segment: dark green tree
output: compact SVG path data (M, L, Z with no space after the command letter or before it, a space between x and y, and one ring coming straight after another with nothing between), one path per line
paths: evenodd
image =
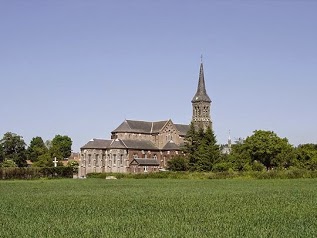
M217 144L216 138L214 133L210 127L204 131L201 127L197 132L192 123L188 132L185 138L184 148L184 152L187 157L189 162L189 166L190 170L206 171L210 171L215 163L219 160L220 154L219 146Z
M187 157L180 155L176 155L178 156L175 156L167 162L168 166L168 170L175 171L187 171L189 168L188 164L188 160Z
M26 166L26 151L25 147L26 145L22 137L14 133L8 132L6 132L0 142L0 146L2 147L3 151L3 158L7 160L11 160L14 161L17 166L22 167Z
M33 162L35 162L39 160L39 158L48 152L48 150L44 143L43 139L40 137L33 137L31 141L29 146L27 150L27 158Z
M184 139L184 145L182 149L186 157L188 158L189 166L191 169L194 168L196 161L196 159L195 154L198 148L199 141L198 137L198 133L195 130L194 124L192 123L191 122L190 127Z
M205 132L201 129L198 132L198 148L195 153L196 160L196 170L203 171L210 171L215 163L219 162L220 156L219 144L218 146L217 143L216 138L214 134L214 133L210 127L208 127Z
M71 154L71 150L72 142L71 138L65 135L65 136L60 135L56 135L51 142L51 146L49 149L50 153L52 157L56 157L59 160L66 158L68 158Z

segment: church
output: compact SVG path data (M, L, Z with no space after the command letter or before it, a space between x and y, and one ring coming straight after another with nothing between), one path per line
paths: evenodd
M108 172L123 173L143 173L164 170L167 166L167 161L176 155L180 154L182 145L187 132L190 126L188 125L174 123L171 119L163 121L152 121L124 120L120 125L111 132L111 139L93 139L80 148L80 153L79 176L86 176L87 173L97 172L98 173ZM211 101L206 91L204 76L203 63L201 62L200 67L197 91L192 100L192 122L196 129L201 128L205 129L212 126L210 114Z

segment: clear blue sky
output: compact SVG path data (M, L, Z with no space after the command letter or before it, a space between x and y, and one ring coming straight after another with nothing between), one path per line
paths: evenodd
M90 138L110 138L110 134L124 119L147 120L151 121L171 119L176 123L189 123L191 119L191 101L197 87L200 59L200 54L204 55L205 80L208 93L212 101L212 114L214 129L219 143L226 143L229 129L233 138L250 136L255 129L274 130L280 137L287 137L292 144L317 143L317 1L309 0L250 1L164 0L159 1L139 0L132 1L80 0L55 0L48 1L0 0L0 81L1 93L0 136L9 131L22 135L27 143L35 136L41 136L44 140L51 139L57 134L68 135L73 139L73 150L78 151Z

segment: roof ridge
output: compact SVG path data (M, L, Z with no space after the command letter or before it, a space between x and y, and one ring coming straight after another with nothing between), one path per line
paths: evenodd
M128 122L128 120L124 120L126 121L129 128L131 129L131 127Z
M126 144L125 144L123 140L120 139L120 140L125 147L128 148Z

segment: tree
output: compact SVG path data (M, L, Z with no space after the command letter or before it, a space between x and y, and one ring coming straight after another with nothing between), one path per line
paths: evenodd
M188 169L188 159L184 156L180 155L176 155L178 156L175 156L167 162L168 166L168 169L174 171L187 171Z
M74 160L70 160L69 162L68 160L67 167L72 167L73 169L73 173L78 173L79 162L78 164L78 162Z
M195 163L196 163L195 152L197 151L198 147L198 134L195 130L194 124L192 123L191 122L190 127L184 139L184 145L182 149L184 153L187 157L189 162L189 167L194 167Z
M51 157L49 153L47 153L43 154L44 155L39 156L38 160L32 164L32 167L52 167L54 166L52 157Z
M286 167L288 162L292 160L291 159L293 148L288 142L287 138L280 138L272 131L255 130L253 136L247 137L243 145L243 149L250 155L252 162L255 161L261 162L268 169L275 167Z
M7 159L2 162L0 167L17 167L16 163L12 160L9 160Z
M31 139L30 145L27 150L27 156L30 161L35 162L39 160L39 158L48 152L48 150L44 143L43 139L40 137L35 137Z
M4 159L3 148L3 147L1 143L0 144L0 162L1 164Z
M6 132L0 142L0 146L2 146L4 159L11 160L15 162L17 166L22 167L26 166L26 151L25 147L26 145L22 137L14 133L8 132Z
M250 155L246 149L244 143L244 141L240 141L239 143L235 144L232 145L232 149L230 154L226 156L227 160L232 163L232 166L233 170L238 171L242 171L251 166L252 162L251 163L252 160Z
M308 169L312 168L311 166L312 162L314 165L314 161L317 160L317 145L313 144L302 144L297 147L295 151L296 155L296 158L298 163L298 167L304 168L308 168Z
M219 159L220 155L220 151L214 133L210 127L208 127L205 132L201 127L197 132L195 129L193 124L191 124L188 133L186 134L184 146L183 151L188 158L190 170L207 171L211 171L212 167Z
M65 135L65 136L60 135L56 135L51 142L51 146L49 150L52 157L56 157L59 160L66 158L68 158L71 154L71 150L72 142L71 138Z

